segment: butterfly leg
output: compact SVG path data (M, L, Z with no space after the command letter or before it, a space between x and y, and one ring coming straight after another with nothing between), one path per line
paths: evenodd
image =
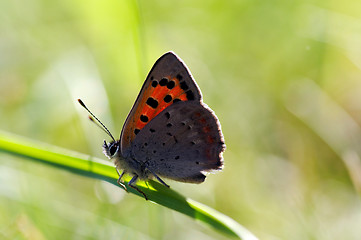
M147 168L157 179L157 180L165 186L169 188L171 187L165 183L158 175L157 177L157 173L156 175L152 170L147 167Z
M121 178L122 178L125 173L125 171L124 171L120 174L118 169L116 167L116 170L118 174L119 178L118 178L117 182L124 190L128 192L128 191L124 183Z
M132 179L129 181L128 185L131 187L136 190L143 195L146 200L148 200L148 199L144 192L142 191L137 187L133 185L137 180L138 179L138 175L134 175Z

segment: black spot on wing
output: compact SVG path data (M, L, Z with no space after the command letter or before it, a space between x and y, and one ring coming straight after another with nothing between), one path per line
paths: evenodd
M195 98L193 92L190 90L189 89L186 93L187 99L190 100L194 100Z
M156 108L158 107L158 101L151 97L149 97L146 102L146 104L155 109Z
M170 95L166 95L163 100L165 101L163 102L170 103L168 102L172 101L172 96Z
M189 88L186 82L182 81L184 82L180 82L180 85L181 89L186 90Z
M175 85L175 82L173 81L169 81L167 84L167 88L169 89L173 89Z
M149 118L145 115L141 115L140 118L141 121L144 122L148 122Z
M178 74L177 74L176 78L181 81L183 79L182 75Z
M168 83L168 79L166 78L162 78L159 83L160 86L166 86Z
M151 84L152 86L153 87L157 87L158 83L159 82L155 80L154 81L153 80Z

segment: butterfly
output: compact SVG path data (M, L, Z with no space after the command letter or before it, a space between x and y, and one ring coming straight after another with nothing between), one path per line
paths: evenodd
M108 144L104 139L103 152L109 159L113 159L119 176L118 183L126 190L126 186L122 180L123 174L130 174L132 177L128 185L143 195L146 200L148 197L135 184L138 179L146 180L155 178L165 186L169 187L161 178L165 178L188 183L203 183L206 177L205 172L223 169L223 153L225 149L224 140L219 121L214 113L202 100L202 95L200 90L187 67L179 57L173 52L167 52L157 60L148 75L134 104L124 123L119 140L115 140L108 129L91 113L82 101L78 99L79 103L97 120L112 139ZM118 170L123 170L120 174Z

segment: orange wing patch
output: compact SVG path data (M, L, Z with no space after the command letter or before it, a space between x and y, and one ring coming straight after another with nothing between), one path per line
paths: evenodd
M141 110L134 114L134 120L135 124L134 129L134 133L135 135L150 121L166 108L174 103L178 101L185 101L194 99L193 93L189 90L187 85L176 77L171 78L170 76L157 80L153 80L147 87L144 92L142 99L138 99L140 103L138 109Z

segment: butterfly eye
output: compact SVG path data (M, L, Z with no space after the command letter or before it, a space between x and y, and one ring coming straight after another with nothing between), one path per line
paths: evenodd
M109 146L109 152L110 156L114 156L118 150L118 145L116 142L114 143L113 144Z
M103 152L107 158L111 159L116 155L119 150L120 142L118 141L108 143L105 141L104 140L103 147Z

